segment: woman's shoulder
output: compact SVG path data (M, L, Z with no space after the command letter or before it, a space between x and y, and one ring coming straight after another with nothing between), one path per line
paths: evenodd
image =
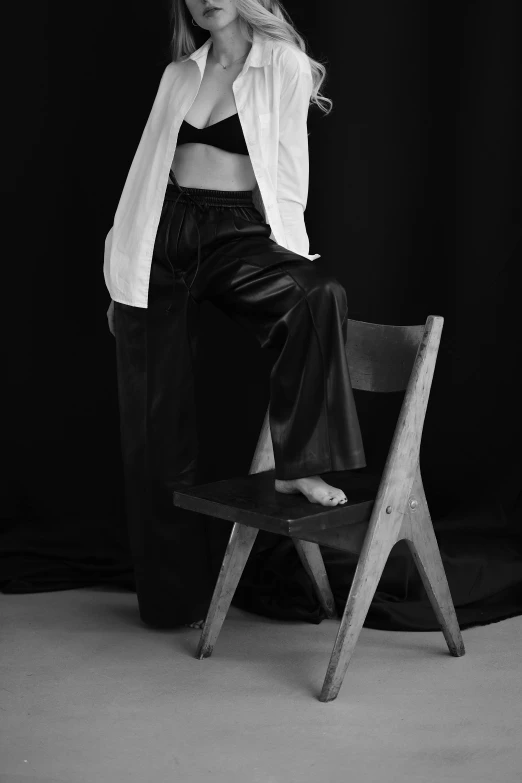
M184 72L190 59L189 55L185 55L185 56L177 60L170 60L164 68L163 74L163 78L172 80L176 78L179 74Z
M168 79L173 79L179 72L183 67L185 60L171 60L166 66L164 70L164 77Z
M292 76L299 72L311 73L311 69L308 55L297 46L285 41L273 41L272 49L273 51L273 60L274 64Z
M191 61L187 59L183 60L171 60L164 68L160 82L160 90L164 90L168 93L170 90L175 89L180 80L182 81L186 79L187 71L191 67L186 63Z

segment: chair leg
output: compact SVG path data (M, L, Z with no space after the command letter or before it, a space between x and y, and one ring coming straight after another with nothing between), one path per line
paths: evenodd
M318 544L297 539L292 539L301 561L312 582L318 598L328 617L333 618L337 616L335 603L319 546Z
M434 610L449 648L451 655L459 657L465 654L465 650L460 629L430 515L426 499L419 474L412 489L411 498L418 503L409 513L411 521L411 540L406 539L432 606Z
M398 537L398 526L390 520L379 518L374 528L374 535L368 532L361 552L329 663L319 700L325 702L334 700L337 696L342 684L347 668L389 554Z
M218 636L238 583L258 532L257 529L239 523L235 523L229 540L200 639L195 658L202 659L211 655Z

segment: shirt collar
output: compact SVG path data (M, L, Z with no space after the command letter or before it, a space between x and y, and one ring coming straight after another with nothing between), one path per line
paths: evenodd
M262 36L254 29L252 46L244 65L244 70L247 70L249 66L260 67L267 65L271 60L273 40L269 38ZM202 63L197 63L203 71L212 40L210 35L202 46L191 54L188 59L197 61L202 59Z

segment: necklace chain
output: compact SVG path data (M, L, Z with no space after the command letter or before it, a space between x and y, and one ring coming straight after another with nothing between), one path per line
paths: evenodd
M229 67L248 55L248 51L245 55L243 55L227 65L223 65L216 60L217 63L224 69L228 69Z
M244 55L242 56L228 65L226 66L219 63L223 68L224 69L226 69L237 62L241 59L247 55Z

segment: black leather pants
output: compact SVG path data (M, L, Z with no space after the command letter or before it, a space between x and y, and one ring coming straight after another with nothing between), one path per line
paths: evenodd
M207 299L256 336L261 346L269 346L279 352L271 373L269 415L277 479L289 479L365 466L364 453L345 354L347 301L345 289L313 262L276 244L270 237L270 228L252 202L252 193L181 188L174 180L167 188L154 247L147 309L114 303L120 425L129 533L141 619L152 625L174 626L204 616L212 590L203 531L194 521L194 515L172 506L172 489L195 484L197 452L194 364L199 303Z

